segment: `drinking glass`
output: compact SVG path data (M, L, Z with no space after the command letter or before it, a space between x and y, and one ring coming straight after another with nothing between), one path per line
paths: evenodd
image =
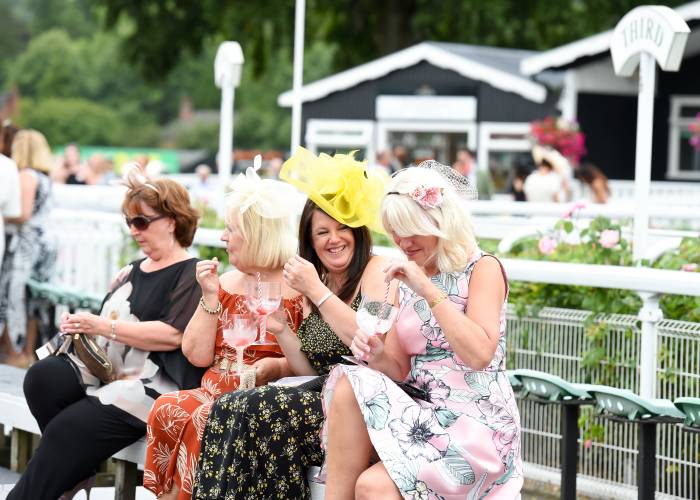
M389 303L367 296L363 296L356 314L356 319L358 326L362 331L371 336L379 334L385 334L390 330L397 316L398 308Z
M241 376L243 368L243 362L244 350L254 342L257 336L255 319L249 312L244 314L228 314L228 324L223 325L223 339L225 343L235 348L236 352L237 370L237 375Z
M259 338L255 345L274 345L275 343L267 339L267 331L266 327L267 321L267 316L278 309L282 299L280 282L257 282L248 284L246 297L248 309L259 318L260 332Z

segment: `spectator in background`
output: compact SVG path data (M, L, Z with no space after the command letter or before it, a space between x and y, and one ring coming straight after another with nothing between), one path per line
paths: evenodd
M14 138L19 130L18 128L12 125L9 120L5 120L0 123L0 154L1 154L7 157L11 157L12 153L11 149Z
M392 152L393 157L391 163L392 172L396 172L404 168L410 164L410 162L407 149L401 145L397 145L393 147Z
M86 184L91 185L108 185L115 177L113 170L113 163L103 155L98 153L93 155L88 159L85 178Z
M20 192L20 187L18 171L15 162L0 152L0 264L2 262L5 248L5 241L4 218L16 218L21 215ZM0 122L0 141L4 141L5 137L4 128ZM0 150L1 152L6 150L4 142L0 142Z
M514 201L526 201L526 196L524 190L524 184L526 179L534 169L531 164L522 161L518 161L513 164L509 186L509 191L512 195Z
M82 164L80 150L77 144L71 143L65 147L63 156L62 167L59 171L63 178L64 184L82 185L86 184L85 175L87 172L87 168ZM61 182L58 178L56 182Z
M488 200L492 197L494 189L493 182L488 171L478 169L475 161L475 157L472 151L466 148L462 148L457 151L456 160L453 167L456 171L469 180L472 185L477 187L480 200Z
M214 181L211 178L212 168L205 164L200 164L194 169L198 179L194 183L190 188L190 193L195 204L200 204L209 207L216 207L216 202L218 198L218 187Z
M378 152L376 156L376 161L373 167L380 170L384 172L388 175L392 175L392 156L390 152L386 150Z
M280 171L284 161L281 157L275 156L269 160L266 169L266 177L273 179L278 179Z
M600 169L591 163L582 163L576 171L576 177L582 182L584 190L584 196L594 203L608 203L610 192L608 184L608 179Z
M45 137L37 130L21 130L16 136L12 146L12 158L18 166L21 191L21 212L19 217L7 219L7 228L11 235L10 242L5 251L0 274L0 329L3 333L3 344L7 355L6 362L16 366L28 366L32 360L38 333L36 321L32 321L28 329L27 316L36 316L32 306L26 303L26 283L30 277L39 281L49 281L53 272L57 248L55 239L50 229L49 214L51 207L51 181L48 175L52 165L51 151Z
M549 153L554 150L549 150L536 146L533 150L533 158L536 164L536 170L531 173L525 180L523 187L525 194L526 200L532 202L555 202L566 201L562 198L562 194L565 190L563 177L555 171L554 162L557 160Z

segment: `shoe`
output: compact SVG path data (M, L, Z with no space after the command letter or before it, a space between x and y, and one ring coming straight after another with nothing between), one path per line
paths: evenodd
M90 477L81 481L72 489L63 493L58 500L71 500L80 490L85 490L86 494L86 498L89 500L90 496L90 492L95 482L97 476L94 475Z

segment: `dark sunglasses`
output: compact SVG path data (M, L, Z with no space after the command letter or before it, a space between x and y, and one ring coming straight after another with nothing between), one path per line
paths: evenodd
M130 227L133 225L136 229L142 231L147 229L151 223L155 221L167 217L164 215L159 215L148 217L141 215L139 215L132 218L125 217L126 226Z

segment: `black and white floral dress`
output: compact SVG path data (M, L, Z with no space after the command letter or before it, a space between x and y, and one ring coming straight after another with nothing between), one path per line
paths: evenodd
M45 173L27 167L28 172L35 177L37 184L34 205L31 218L22 225L8 224L5 228L6 247L0 274L0 332L6 327L15 349L23 349L26 337L28 306L26 294L26 284L29 277L39 281L49 281L54 273L57 251L57 241L51 229L49 218L52 205L51 180Z
M220 397L213 406L203 435L198 474L193 494L196 499L304 499L310 496L306 470L313 465L321 465L323 456L320 444L320 432L323 421L323 412L320 392L294 387L268 385L254 389L227 393ZM318 374L327 374L332 366L342 361L342 356L352 354L319 314L311 313L301 324L297 333L303 351ZM360 301L359 293L350 306L356 311Z

